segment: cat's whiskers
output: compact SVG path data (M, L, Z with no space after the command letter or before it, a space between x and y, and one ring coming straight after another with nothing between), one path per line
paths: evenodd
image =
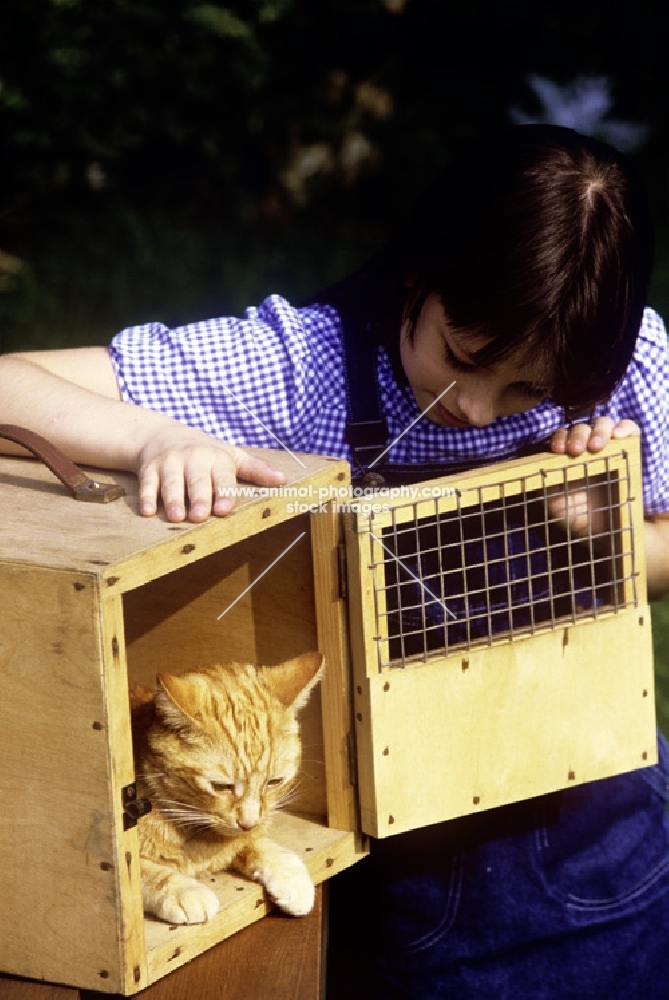
M306 769L304 765L315 765L319 768L324 767L324 761L316 759L308 759L302 761L302 766L300 774L300 778L308 778L313 781L316 778L316 774Z
M199 807L187 802L163 797L160 797L153 800L158 805L162 812L163 810L159 803L165 803L184 810L192 810L199 813L203 813L203 810Z
M215 815L208 813L189 803L166 798L156 798L154 803L162 815L171 822L179 826L187 826L211 829L217 827L220 821Z
M218 823L216 817L206 814L194 814L187 811L183 812L177 809L169 808L160 811L167 820L176 826L190 829L193 832L199 829L212 829L217 827Z
M296 799L300 790L301 778L300 778L278 799L275 805L274 809L282 809Z

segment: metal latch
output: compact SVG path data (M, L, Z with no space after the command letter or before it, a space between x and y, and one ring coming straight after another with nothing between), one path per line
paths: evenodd
M137 791L135 782L122 788L123 820L124 830L128 830L135 827L139 818L149 813L152 809L152 804L150 800L146 798L137 798Z

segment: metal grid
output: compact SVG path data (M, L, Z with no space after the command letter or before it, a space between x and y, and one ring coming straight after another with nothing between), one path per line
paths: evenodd
M408 663L526 635L629 607L638 604L634 555L629 464L625 453L613 469L607 458L604 471L593 475L586 460L576 481L563 470L561 483L541 472L540 488L525 490L527 478L508 480L495 485L496 499L490 499L490 486L456 490L456 508L444 514L438 499L395 506L377 528L370 514L370 566L373 582L379 670L386 666L403 667ZM560 505L578 502L587 504L585 535L577 537L558 515Z

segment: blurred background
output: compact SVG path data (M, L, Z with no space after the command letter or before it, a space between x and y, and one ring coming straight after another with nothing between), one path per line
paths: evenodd
M645 178L657 229L656 270L649 302L669 317L669 77L664 6L653 0L563 0L559 3L518 0L233 0L207 4L186 0L3 0L0 9L0 351L106 343L119 327L152 319L175 323L242 310L274 291L296 301L344 274L376 249L402 218L438 168L482 131L508 121L552 121L598 135L630 153ZM669 726L669 602L654 607L662 725Z

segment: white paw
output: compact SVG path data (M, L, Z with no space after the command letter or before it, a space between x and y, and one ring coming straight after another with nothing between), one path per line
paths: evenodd
M310 912L314 905L315 891L311 878L305 866L298 856L287 853L279 863L269 871L265 871L263 882L266 890L275 903L284 911L295 916L303 916Z
M214 892L194 880L190 880L179 887L168 887L164 893L156 900L150 911L167 922L179 924L203 923L213 918L219 910L219 901Z

